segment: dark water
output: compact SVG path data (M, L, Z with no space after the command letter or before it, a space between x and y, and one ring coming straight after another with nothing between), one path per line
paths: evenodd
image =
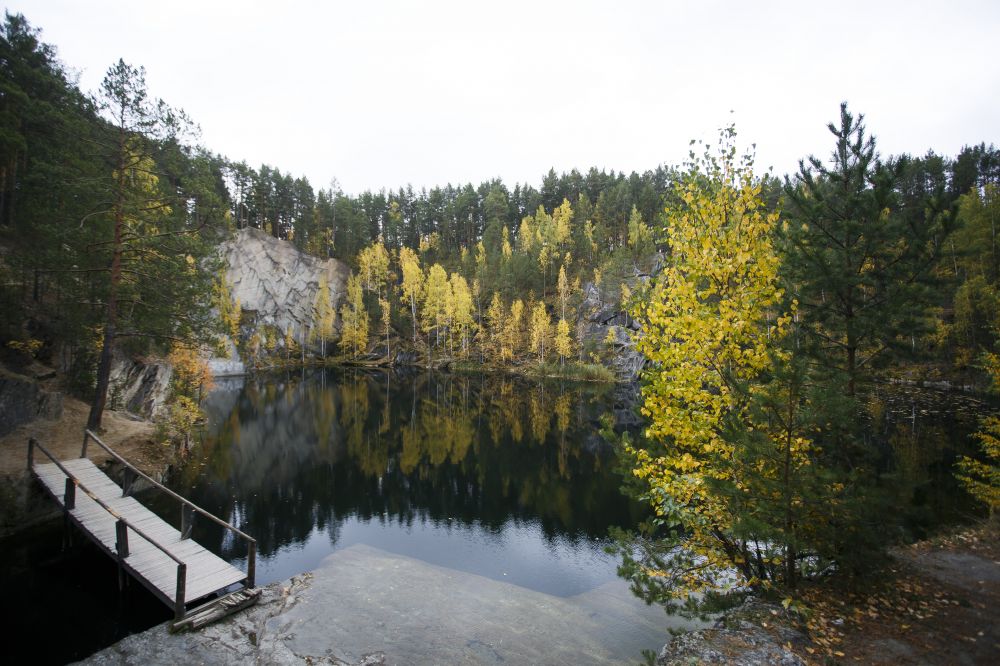
M385 374L330 372L221 384L205 403L210 419L197 445L168 482L175 490L258 538L258 584L264 584L310 570L329 553L358 543L563 597L581 594L615 578L616 562L603 552L609 526L633 527L644 515L642 507L623 497L614 452L597 434L600 418L607 413L627 422L631 410L616 389L523 381L495 375ZM36 663L59 663L84 657L126 635L170 618L168 609L135 584L119 598L114 564L79 537L69 549L62 549L63 525L57 520L0 541L0 578L9 597L20 604L14 620L7 623L7 655L30 655ZM867 407L873 446L882 447L889 470L896 476L909 536L920 537L942 524L970 518L974 510L950 474L955 458L972 450L970 435L988 405L963 395L874 386ZM194 538L240 566L245 565L245 547L204 521L196 524ZM146 495L142 500L176 524L177 506Z
M614 578L616 562L603 552L609 526L632 526L643 509L623 496L613 450L598 436L599 418L615 409L612 389L523 382L504 377L427 374L396 375L331 373L307 378L276 379L216 390L206 406L211 416L210 430L174 482L175 489L209 510L233 520L258 539L258 579L263 584L309 570L331 551L359 543L564 597L578 594ZM234 560L244 557L241 547L207 524L200 536Z

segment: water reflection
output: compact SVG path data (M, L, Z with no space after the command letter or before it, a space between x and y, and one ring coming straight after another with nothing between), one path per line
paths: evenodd
M866 431L870 446L876 447L881 452L884 468L892 477L889 486L896 494L895 506L900 507L905 539L923 539L941 527L979 517L982 510L960 486L954 475L954 464L963 455L978 455L973 433L978 429L980 420L997 408L993 402L971 395L894 385L871 385L866 396Z
M526 382L499 375L385 374L331 372L247 382L243 387L220 387L207 402L212 427L172 483L180 490L219 515L232 517L258 540L263 583L299 573L333 550L358 542L562 595L576 594L615 577L615 562L602 552L609 526L631 527L641 516L642 508L621 495L622 478L615 472L614 453L597 434L600 416L615 409L610 389ZM244 554L220 532L202 524L200 537L218 543L224 555L237 560Z

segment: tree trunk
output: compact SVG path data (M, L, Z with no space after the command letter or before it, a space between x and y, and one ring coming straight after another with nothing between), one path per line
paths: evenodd
M112 359L112 354L116 331L118 309L117 302L117 291L121 276L122 250L122 234L124 222L124 214L122 198L124 185L124 164L120 161L118 184L119 188L119 200L115 208L115 219L113 249L110 277L109 294L106 315L103 343L97 373L96 391L87 422L87 429L95 430L100 427L103 413L106 403Z
M117 299L117 290L121 279L123 247L122 237L124 224L125 168L127 142L124 130L120 128L118 146L118 173L117 177L114 209L114 226L113 249L103 343L98 366L95 395L87 421L87 428L94 431L100 427L103 413L106 403L117 323L118 308Z

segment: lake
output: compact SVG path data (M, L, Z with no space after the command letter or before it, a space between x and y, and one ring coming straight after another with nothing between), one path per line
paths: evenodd
M645 515L644 507L625 497L614 449L598 434L602 417L610 416L620 428L636 427L634 388L529 381L498 374L328 371L220 381L204 403L209 419L195 446L170 477L167 485L258 539L257 583L266 584L317 568L326 558L344 556L356 566L359 553L392 554L435 569L432 579L462 581L446 594L463 595L463 586L508 585L574 608L584 601L588 613L601 615L606 634L597 636L621 662L639 662L642 649L658 649L677 621L631 597L616 575L617 560L604 552L609 527L634 527ZM35 599L11 634L29 638L47 627L66 626L66 640L34 643L40 662L58 662L83 657L127 634L169 619L171 613L136 584L119 600L114 562L81 543L63 553L61 521L56 520L6 540L0 556L4 581L20 599ZM971 515L972 507L951 478L950 467L957 455L970 451L969 434L987 405L964 395L877 385L871 390L866 412L874 446L881 446L910 508L905 523L914 537ZM196 522L193 538L240 566L246 564L244 547L207 521ZM145 493L142 500L176 523L177 506ZM380 609L360 609L359 622L374 620ZM79 600L95 610L82 615L72 607Z

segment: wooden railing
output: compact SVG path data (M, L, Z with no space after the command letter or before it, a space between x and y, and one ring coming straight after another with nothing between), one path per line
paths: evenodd
M193 523L193 513L197 513L207 518L213 522L227 529L248 543L248 553L246 587L254 587L255 581L255 565L257 545L256 540L234 526L210 513L181 496L150 477L107 446L98 436L89 430L85 430L84 438L80 458L87 458L88 439L91 439L116 460L126 467L126 477L133 475L131 481L127 478L123 485L123 495L129 495L135 476L141 477L161 491L181 503L181 539L189 538Z
M162 552L177 564L176 575L175 616L178 620L184 617L185 609L186 575L187 565L163 546L121 515L92 492L49 451L35 439L31 438L28 444L28 469L32 471L34 463L34 449L39 449L62 471L66 478L63 502L65 511L72 511L75 507L77 488L116 519L116 555L120 566L123 566L129 555L128 530L132 531Z

